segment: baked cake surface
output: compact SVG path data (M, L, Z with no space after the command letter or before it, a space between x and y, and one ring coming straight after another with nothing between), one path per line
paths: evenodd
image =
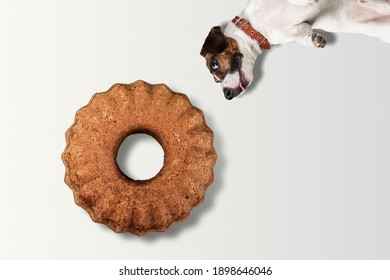
M94 94L88 105L77 111L74 123L66 132L66 148L61 157L66 167L65 182L73 191L75 202L89 213L93 221L105 224L116 232L129 232L139 235L143 235L151 231L166 231L173 223L186 219L192 208L204 201L206 189L213 181L213 168L217 157L213 145L213 132L207 125L202 111L192 105L186 95L173 92L164 84L152 85L142 81L137 81L131 84L115 84L106 92ZM121 172L116 161L118 151L121 144L127 136L137 133L145 133L154 137L164 149L164 165L156 176L147 180L133 180Z

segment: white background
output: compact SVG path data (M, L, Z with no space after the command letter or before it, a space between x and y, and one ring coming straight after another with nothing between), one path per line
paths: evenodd
M1 215L0 258L11 259L384 259L390 258L390 110L389 73L390 45L362 35L337 35L330 46L321 50L293 44L276 47L260 58L255 68L256 80L251 90L233 101L226 101L220 88L213 81L199 52L206 36L212 26L226 23L244 8L245 1L208 0L186 1L173 0L113 1L13 1L0 1L0 173L0 211ZM128 234L116 234L104 226L92 222L86 212L74 204L72 193L63 181L64 169L60 156L65 147L64 133L73 122L75 111L88 103L92 93L105 91L115 82L129 83L141 78L151 83L165 83L174 90L187 93L194 105L204 110L207 121L215 132L215 147L219 156L215 169L215 180L208 191L205 203L193 210L189 220L173 226L168 232L139 237Z

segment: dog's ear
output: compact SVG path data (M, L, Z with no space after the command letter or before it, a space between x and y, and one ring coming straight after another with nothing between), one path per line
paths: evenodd
M220 26L214 26L210 31L206 39L201 50L200 54L205 57L207 53L216 54L223 52L223 51L228 45L228 41L226 37L222 31Z

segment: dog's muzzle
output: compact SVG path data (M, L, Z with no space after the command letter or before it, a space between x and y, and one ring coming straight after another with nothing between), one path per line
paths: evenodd
M244 74L240 71L238 71L239 77L238 86L237 83L232 87L231 86L227 86L223 87L223 91L224 95L227 100L231 100L236 97L240 95L245 92L250 83L246 78Z
M243 55L240 53L236 53L232 55L231 60L230 69L230 73L239 72L241 77L241 75L240 70L241 72L242 61ZM236 88L238 89L229 88L227 87L223 88L224 95L227 100L230 100L237 96L242 92L246 90L242 86L240 82L240 87Z

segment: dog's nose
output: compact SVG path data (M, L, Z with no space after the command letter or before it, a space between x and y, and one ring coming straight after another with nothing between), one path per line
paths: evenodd
M230 100L234 98L234 93L231 89L227 88L225 88L223 89L225 97L227 100Z

